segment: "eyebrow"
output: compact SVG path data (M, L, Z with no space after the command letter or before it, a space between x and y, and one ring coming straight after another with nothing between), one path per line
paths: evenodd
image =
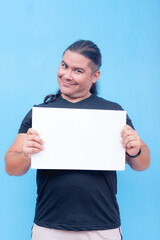
M78 70L80 70L84 72L85 71L84 68L78 67L73 67L73 69ZM68 65L63 59L61 63L64 63L68 68Z
M68 66L66 62L65 62L63 59L61 63L63 63Z

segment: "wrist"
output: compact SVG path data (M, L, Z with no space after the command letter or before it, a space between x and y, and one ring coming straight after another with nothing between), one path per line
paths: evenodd
M24 151L24 155L27 161L31 161L31 154L25 153Z
M131 158L137 158L141 153L141 148L140 148L138 153L135 155L134 156L130 155L126 152L126 155L130 157Z

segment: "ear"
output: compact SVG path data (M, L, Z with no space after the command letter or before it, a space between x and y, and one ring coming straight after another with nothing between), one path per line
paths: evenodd
M92 83L95 83L98 79L100 75L100 70L97 70L97 71L93 73L92 79Z

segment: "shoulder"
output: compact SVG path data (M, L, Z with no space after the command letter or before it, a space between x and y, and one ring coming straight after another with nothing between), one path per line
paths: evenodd
M28 113L27 113L22 122L19 130L19 133L25 133L29 130L28 129L32 127L32 113L33 107L42 107L44 108L57 107L57 103L59 102L58 99L53 102L42 103L33 105L33 106Z
M49 107L51 104L51 102L46 102L48 103L42 103L33 105L33 107Z
M99 105L102 106L98 109L113 110L120 110L124 111L124 110L118 103L110 101L100 97L94 96L95 103L96 101L98 106ZM132 122L127 113L127 116L126 123L134 129L133 123Z
M123 110L122 106L115 102L110 101L100 97L94 96L95 100L95 102L96 100L98 104L98 101L100 105L103 106L103 109L110 110L120 110L124 111L124 108ZM129 117L127 113L126 125L127 124L133 128L134 130L134 127L132 121Z
M39 107L48 108L61 107L62 104L62 107L64 103L64 99L60 96L60 97L56 99L53 101L49 101L44 103L44 102L37 105L32 106L34 107Z
M101 108L103 109L112 110L123 110L123 108L118 103L111 101L105 99L97 96L93 96L92 98L94 102L94 104L95 104Z

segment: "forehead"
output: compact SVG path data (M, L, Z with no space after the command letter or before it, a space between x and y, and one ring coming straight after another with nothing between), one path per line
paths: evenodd
M88 67L88 65L90 61L91 60L86 57L78 53L70 51L71 50L67 50L64 54L62 60L63 62L64 60L66 64L71 67L79 67L84 68Z

